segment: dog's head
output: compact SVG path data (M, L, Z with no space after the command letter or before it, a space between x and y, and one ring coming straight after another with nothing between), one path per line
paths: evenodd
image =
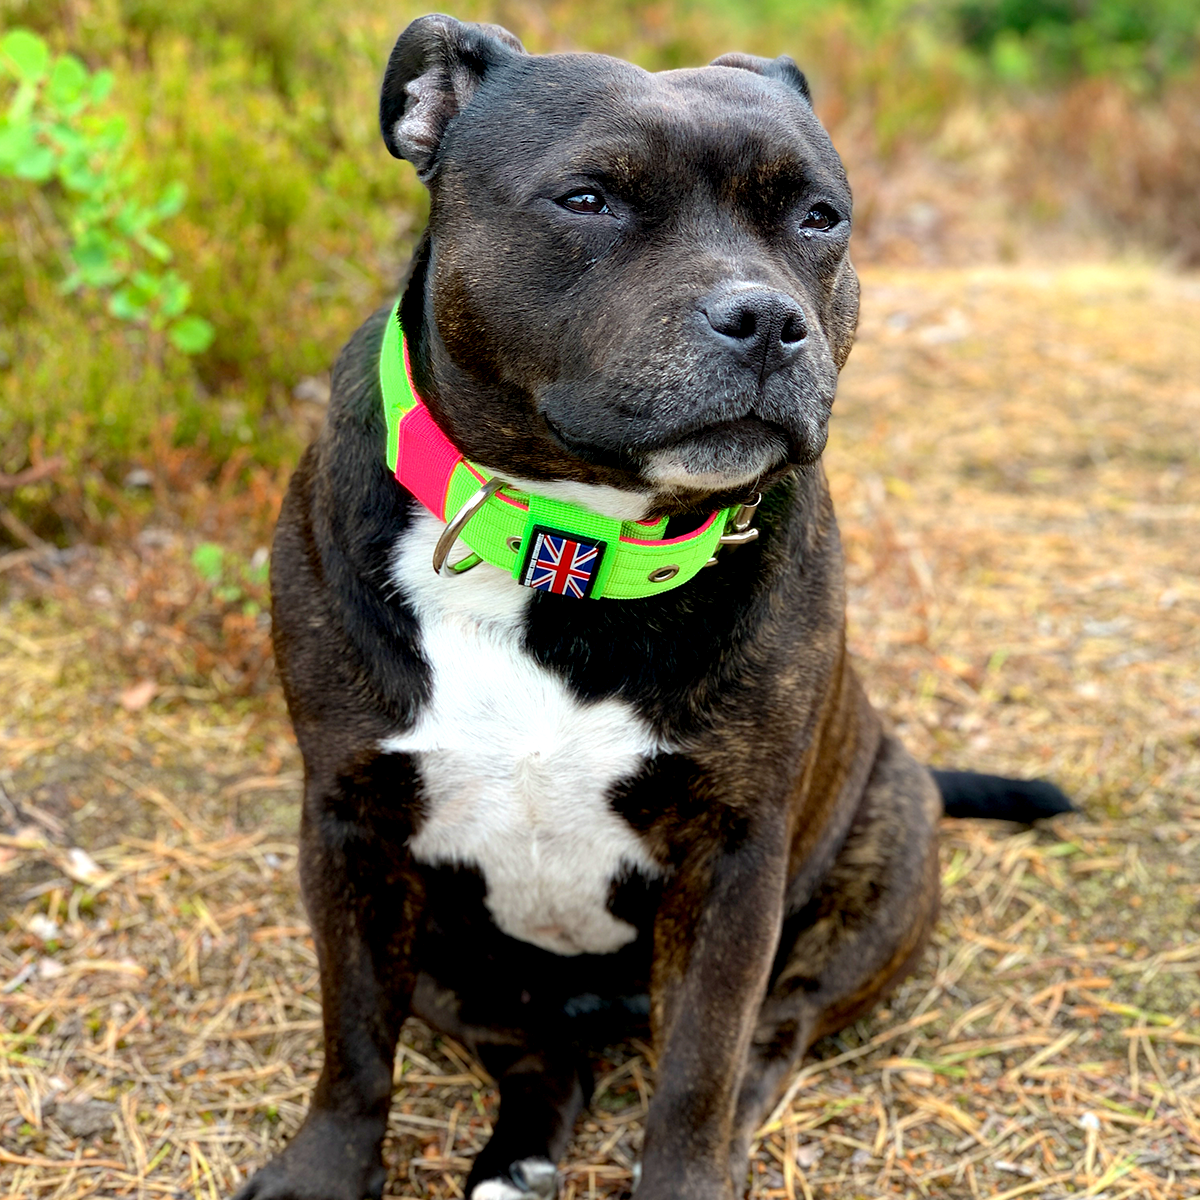
M383 83L380 124L390 152L412 162L431 193L430 222L403 309L418 384L435 415L466 455L508 478L601 484L645 499L647 510L676 511L738 497L822 453L838 373L853 343L859 286L847 255L852 200L841 161L813 111L804 77L791 60L726 55L707 67L652 74L618 59L588 54L530 56L507 30L431 15L409 25L394 48Z

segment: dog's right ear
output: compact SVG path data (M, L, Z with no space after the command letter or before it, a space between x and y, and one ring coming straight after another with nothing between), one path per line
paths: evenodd
M711 62L709 66L722 66L747 70L773 80L783 83L799 93L811 106L812 100L807 80L804 74L790 56L784 55L774 59L767 59L739 52L732 52L721 56Z
M500 26L464 23L446 15L432 14L413 21L398 38L385 71L380 102L380 126L386 146L395 157L411 161L423 181L428 182L435 170L439 148L450 122L467 106L489 69L526 51L518 39Z

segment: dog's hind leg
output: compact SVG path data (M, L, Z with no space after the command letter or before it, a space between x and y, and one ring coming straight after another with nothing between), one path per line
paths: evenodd
M590 1068L576 1048L566 1045L556 1049L538 1051L504 1046L481 1046L477 1049L483 1064L498 1082L501 1100L500 1114L492 1137L476 1159L466 1185L466 1200L550 1200L557 1195L557 1161L565 1150L579 1112L590 1097L592 1082Z
M746 1180L749 1149L755 1133L778 1102L811 1042L854 1021L912 969L936 917L938 902L936 825L941 809L940 797L927 771L916 763L895 739L885 735L850 832L826 876L812 895L786 916L772 978L748 1054L737 1107L731 1151L731 1175L736 1182Z

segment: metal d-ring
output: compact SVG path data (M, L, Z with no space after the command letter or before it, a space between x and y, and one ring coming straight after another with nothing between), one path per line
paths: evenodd
M753 526L740 530L734 530L721 535L718 539L718 544L722 546L740 546L756 540L759 535L759 530Z
M439 537L434 549L432 562L435 573L441 575L447 559L464 528L480 509L506 482L494 476L476 492L461 508ZM484 560L473 551L455 563L449 564L448 570L454 574L462 574L476 566Z
M758 539L759 529L750 525L756 510L762 499L761 491L749 499L743 502L731 518L724 533L719 537L718 542L721 546L739 546Z
M718 539L717 550L722 546L740 546L756 540L759 535L759 530L750 526L763 495L758 492L748 499L742 502L735 513L729 518L725 530ZM719 562L715 553L703 566L712 567Z
M732 518L731 524L733 532L742 532L748 528L762 499L762 493L757 491L752 498L742 502L741 506Z

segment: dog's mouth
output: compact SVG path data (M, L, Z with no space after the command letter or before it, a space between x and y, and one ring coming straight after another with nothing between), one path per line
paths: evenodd
M641 472L647 480L659 488L710 492L745 486L753 483L788 460L793 450L793 439L781 425L755 417L744 417L719 423L691 433L645 455Z
M651 464L669 462L678 463L678 470L696 476L711 474L720 475L722 480L762 473L786 460L796 448L793 435L777 422L750 415L723 421L664 437L659 445L646 444L646 440L616 448L575 436L549 413L541 415L554 440L571 455L585 462L629 469L648 475L658 469Z
M796 456L798 449L794 435L782 425L750 415L718 422L666 438L658 445L638 445L618 450L573 436L548 414L543 414L549 432L565 451L588 464L612 466L634 473L657 490L711 493L748 486Z

